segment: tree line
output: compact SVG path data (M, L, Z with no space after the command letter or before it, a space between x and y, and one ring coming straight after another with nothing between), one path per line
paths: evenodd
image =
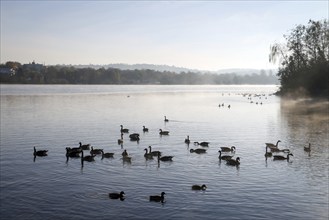
M278 80L275 74L263 71L259 74L239 75L232 73L220 74L189 72L183 72L177 73L169 71L159 71L148 69L125 70L114 68L101 68L97 69L91 68L76 68L72 66L47 66L37 71L32 68L26 68L17 62L8 62L2 65L3 66L16 68L16 74L12 75L7 75L1 74L1 83L32 84L156 84L165 85L182 84L189 85L212 84L277 84Z

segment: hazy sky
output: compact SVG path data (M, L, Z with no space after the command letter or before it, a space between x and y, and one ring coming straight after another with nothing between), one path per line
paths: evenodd
M141 63L174 65L179 67L194 68L202 70L216 70L226 68L270 68L277 67L268 62L269 49L271 44L284 41L282 36L299 24L307 24L309 19L315 20L328 19L328 0L316 1L25 1L1 1L1 63L8 61L17 61L23 63L36 62L48 65L59 64L100 64L119 63L134 64Z

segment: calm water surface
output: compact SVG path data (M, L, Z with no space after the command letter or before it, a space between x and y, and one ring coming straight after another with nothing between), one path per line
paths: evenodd
M1 149L0 210L2 219L189 219L328 219L328 141L328 104L309 101L285 101L271 94L277 90L277 86L82 86L58 85L54 86L20 85L1 85ZM77 147L80 142L114 153L114 158L108 159L97 155L94 162L81 164L80 159L71 158L67 161L65 155L65 147ZM280 148L289 148L294 155L290 161L275 161L271 158L265 159L265 142L275 143L280 139ZM218 160L218 147L234 145L237 149L234 157L241 157L241 164L238 168L229 166ZM162 162L158 165L157 160L144 160L144 148L151 146L156 150L162 151L164 155L174 156L173 162ZM140 143L129 141L129 136L125 133L123 146L118 145L121 124L130 129L130 133L140 133ZM206 154L189 153L189 149L195 149L194 141L210 141ZM166 203L149 202L149 196L159 194L166 191ZM108 193L124 191L127 197L124 201L108 199ZM33 147L49 150L48 156L33 158ZM132 158L132 163L122 162L121 154L125 148ZM191 191L192 184L206 184L208 188L204 191ZM159 128L170 131L170 136L159 136ZM306 153L302 148L312 142L311 154ZM183 142L188 134L192 142L189 146ZM148 133L141 132L143 124L150 129ZM164 123L165 115L169 118L170 122ZM244 93L252 94L250 99ZM223 103L225 107L217 107Z

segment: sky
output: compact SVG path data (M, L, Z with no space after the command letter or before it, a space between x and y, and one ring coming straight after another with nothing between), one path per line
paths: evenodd
M266 69L277 68L279 64L271 64L268 58L271 44L285 42L283 36L300 24L306 25L310 19L317 20L328 19L329 0L314 1L219 1L131 1L38 1L1 0L1 47L0 60L2 64L8 61L17 61L23 64L33 61L47 65L68 64L90 64L101 65L118 63L131 64L145 64L166 65L196 69L213 71L230 68L245 68Z

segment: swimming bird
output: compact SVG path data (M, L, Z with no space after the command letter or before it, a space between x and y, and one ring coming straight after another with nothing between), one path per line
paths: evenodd
M146 148L144 149L145 151L144 155L145 159L153 159L153 155L150 153L148 153L148 149Z
M281 155L275 155L273 156L273 160L285 160L289 161L289 156L293 156L293 154L289 153L288 152L287 157L285 157Z
M169 122L169 119L166 118L166 116L164 116L165 119L164 120L165 122Z
M109 198L112 199L117 199L124 200L125 193L124 192L124 191L119 192L121 193L109 193Z
M90 144L81 145L83 144L80 142L79 143L79 148L81 148L81 150L89 150L90 148Z
M91 155L98 154L102 154L103 149L94 149L92 146L91 149L90 153Z
M272 152L268 152L267 148L268 149L267 145L265 148L266 148L266 152L264 156L267 157L272 157Z
M150 130L144 126L143 127L143 132L148 132Z
M123 125L120 125L121 129L120 130L121 133L129 133L129 129L125 128L123 128Z
M199 145L204 147L208 147L209 146L209 142L194 142L195 145Z
M161 129L158 130L160 131L159 134L162 135L169 135L169 131L164 131Z
M206 190L207 187L204 183L203 185L199 186L201 185L192 185L192 190Z
M68 147L66 147L66 157L80 157L80 153L82 152L74 151L70 151L72 150Z
M139 134L137 133L132 133L134 134L130 134L129 137L131 141L139 141L140 139Z
M222 157L222 151L221 150L217 151L219 152L219 159L226 160L228 160L232 158L232 156L230 155L223 155Z
M203 149L200 148L196 149L190 149L190 153L194 153L201 154L206 153L206 149Z
M233 147L220 147L222 152L233 152L234 151L235 153L236 149L235 146L231 146Z
M304 151L309 152L311 151L311 144L310 142L308 147L304 146Z
M81 154L82 152L81 158L82 165L84 161L90 162L95 161L94 157L96 157L94 155L90 155L84 156L84 152L82 150Z
M161 152L159 151L152 151L152 147L150 145L149 147L149 153L153 155L153 156L157 156L160 155L161 157Z
M276 144L270 143L265 143L265 145L271 149L272 148L278 148L279 141L280 142L282 141L278 140Z
M37 151L34 145L34 154L33 152L34 156L49 156L47 154L48 150L39 150Z
M122 138L118 139L118 145L123 144L123 133L121 133L121 137Z
M102 159L105 158L113 158L114 154L115 153L108 153L110 152L104 153L103 149L101 152L102 152Z
M271 152L279 152L290 153L290 150L288 149L284 149L274 148L270 148Z
M173 157L174 156L166 156L160 157L160 155L158 155L158 162L161 161L172 161Z
M187 144L191 144L190 143L189 135L188 135L184 142Z
M240 158L238 157L234 160L235 159L231 159L227 160L227 165L237 166L240 165Z
M164 202L164 198L165 192L162 192L161 195L153 195L149 197L149 200L152 201L159 202L163 203Z
M125 157L129 156L128 155L128 153L126 149L122 152L122 156Z

